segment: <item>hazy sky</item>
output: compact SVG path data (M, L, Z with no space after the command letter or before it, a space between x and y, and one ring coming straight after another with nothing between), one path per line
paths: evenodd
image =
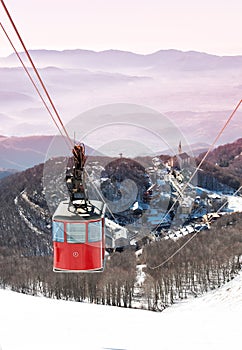
M94 50L116 49L125 50L141 53L149 53L163 49L171 48L185 50L193 50L224 55L242 54L242 0L236 0L94 0L20 0L4 0L22 35L27 47L31 49L41 48L57 50L78 48ZM3 34L0 32L0 56L8 55L12 51ZM0 17L1 21L9 32L11 27L0 3Z

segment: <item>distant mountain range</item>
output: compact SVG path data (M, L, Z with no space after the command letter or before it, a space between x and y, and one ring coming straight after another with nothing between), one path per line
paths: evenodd
M7 176L17 171L21 171L44 162L48 157L46 156L70 156L70 151L66 148L65 143L61 137L49 136L14 137L10 137L0 136L0 178ZM206 171L214 177L218 176L219 180L223 182L222 178L228 176L230 177L224 182L234 180L241 183L242 169L242 139L240 138L232 143L223 145L216 148L210 153L206 160ZM190 145L190 150L184 147L183 150L188 152L192 150L193 156L201 155L208 150L209 145L207 144L195 143L197 144ZM93 154L97 156L102 154L96 152L90 147L86 146L86 152L88 156ZM51 154L47 152L54 138L57 146ZM169 154L169 150L162 150L160 154ZM217 167L213 166L217 163ZM231 175L233 179L231 180Z
M17 172L17 170L13 169L8 169L0 168L0 179L1 179L8 176L13 174Z
M39 136L17 137L10 137L0 136L0 179L2 171L2 178L4 174L5 174L24 170L38 164L43 163L50 157L57 156L70 156L71 152L67 146L63 137L50 135L51 136ZM86 154L89 155L93 153L93 149L87 146L86 147ZM55 146L49 155L48 150L54 140L55 140Z
M0 136L0 172L10 172L14 170L19 171L26 169L38 164L43 163L48 155L48 150L50 146L54 139L57 143L58 147L55 147L55 153L51 152L51 156L70 156L70 151L66 147L66 145L62 137L58 136L58 137L52 135L48 136L43 135L43 136L14 137ZM209 146L205 144L195 144L190 146L195 156L206 150ZM87 145L86 148L86 152L88 155L93 154L94 150ZM164 153L166 154L169 152L164 149ZM95 152L95 156L100 153Z
M189 51L185 52L173 49L167 50L162 50L149 54L139 54L131 52L116 50L107 50L98 52L89 50L75 49L77 50L65 50L61 51L51 50L30 50L29 53L39 67L48 66L68 68L107 69L107 70L124 68L134 68L166 70L186 70L190 71L195 70L212 70L237 68L241 68L242 62L242 56L219 56L193 51ZM14 53L8 56L0 59L0 65L6 67L11 66L20 66ZM27 58L24 53L21 53L21 59Z
M10 168L15 169L20 171L33 166L40 163L43 163L45 159L46 153L51 142L53 140L53 136L44 136L22 137L5 137L3 135L0 139L0 168Z
M33 59L64 122L67 123L79 114L95 107L107 104L119 103L136 104L149 107L154 109L170 118L183 133L190 144L197 143L211 143L229 115L242 96L242 56L226 56L222 57L193 51L184 52L176 50L163 50L150 54L144 55L115 50L110 50L99 52L83 50L66 50L62 51L46 50L34 50L29 52ZM1 120L0 129L1 134L18 136L55 134L56 129L15 55L0 58L0 102L1 106L0 115ZM239 138L242 133L242 126L241 121L242 113L239 109L220 141L219 144L227 143ZM90 125L95 128L96 119L94 115ZM131 122L137 123L138 118ZM21 57L26 61L22 52ZM32 68L29 73L33 74Z

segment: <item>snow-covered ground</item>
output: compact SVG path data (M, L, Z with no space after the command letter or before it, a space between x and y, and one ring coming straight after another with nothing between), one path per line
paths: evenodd
M175 349L184 350L207 350L240 349L242 342L241 322L242 316L242 274L218 290L213 291L202 297L177 304L160 313L140 310L94 305L66 301L52 300L41 297L36 297L20 294L5 290L0 290L0 343L3 350L81 350L98 349L129 350L154 349L171 350Z
M232 196L227 196L227 198L226 198L228 202L228 210L232 211L233 212L241 212L242 210L242 197L238 196L234 196L230 195Z

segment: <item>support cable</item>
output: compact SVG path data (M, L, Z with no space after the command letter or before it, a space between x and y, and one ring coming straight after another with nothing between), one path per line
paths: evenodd
M182 190L182 194L187 187L196 174L197 172L201 167L207 157L212 150L216 143L219 139L239 108L242 102L242 100L240 100L238 104L236 106L215 138L213 142L209 148L196 168L194 172L188 181L185 185ZM159 264L155 266L149 266L147 267L153 270L158 268L161 267L168 262L175 256L193 239L194 239L201 230L201 229L196 232L180 247L172 254L166 259ZM164 220L164 219L172 209L177 201L176 199L176 201L171 208L166 214L162 220ZM242 186L232 195L234 196L241 190ZM224 206L224 204L223 204L216 213L218 213ZM157 228L162 222L162 221L156 226Z
M201 232L201 228L193 234L187 241L172 254L166 259L161 263L158 265L151 267L153 266L146 266L149 268L153 270L157 269L157 268L161 267L167 263L168 262L182 250L189 242L197 236L197 234ZM214 213L217 214L225 207L225 206L228 202L228 200ZM242 190L242 186L240 186L232 196L232 197L234 196ZM212 217L209 221L208 219L208 224L211 224L212 220Z
M240 106L242 102L242 100L241 99L234 109L231 114L227 119L225 123L218 133L214 140L200 162L199 163L189 179L186 183L182 189L181 194L182 196L184 193L184 192L190 184L193 179L204 162L209 154L212 150L219 139L230 122L234 116ZM171 207L164 216L159 223L155 228L155 230L159 227L161 223L163 223L166 218L174 208L176 204L181 196L178 196L178 197Z
M25 45L17 28L5 4L3 0L0 0L5 11L12 25L17 36L32 67L49 101L55 113L56 117L57 117L70 145L72 148L72 142L70 136L69 136L67 131L56 108L51 98L43 81L31 57Z
M57 123L52 113L44 99L38 87L34 81L29 71L22 60L20 55L17 51L12 41L6 31L1 22L0 25L4 33L13 49L21 64L23 68L28 76L36 91L45 107L59 131L62 136L63 137L65 138L61 129Z

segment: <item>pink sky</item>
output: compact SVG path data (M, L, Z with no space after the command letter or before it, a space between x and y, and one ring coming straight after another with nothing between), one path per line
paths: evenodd
M141 53L150 53L158 50L171 48L183 50L194 50L223 55L242 55L242 0L205 0L201 1L183 0L83 0L72 0L68 1L58 0L23 0L19 1L13 0L4 0L28 48L57 49L57 50L78 48L94 50L116 49L125 50ZM3 34L0 32L0 56L8 55L12 51ZM11 27L1 6L0 11L0 20L11 34Z

